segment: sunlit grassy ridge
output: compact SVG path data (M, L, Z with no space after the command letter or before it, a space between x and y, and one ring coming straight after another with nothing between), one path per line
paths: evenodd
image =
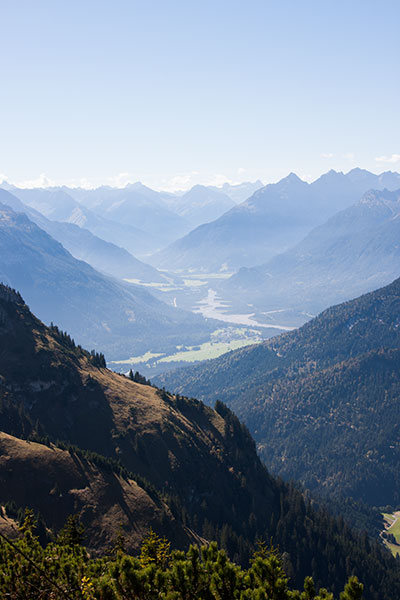
M394 556L400 555L400 511L397 511L391 514L387 513L383 513L384 518L387 524L386 532L393 535L397 541L398 545L392 543L387 539L383 538L385 544L390 550Z

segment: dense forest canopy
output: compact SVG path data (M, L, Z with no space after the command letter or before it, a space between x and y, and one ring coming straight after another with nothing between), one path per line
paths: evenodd
M229 405L246 424L255 438L260 455L271 470L287 479L295 479L314 492L330 497L352 497L372 506L400 503L399 489L400 433L398 419L398 401L400 391L400 278L392 284L348 302L329 308L299 329L273 338L261 344L229 353L217 359L155 378L156 382L172 391L195 396L212 405L218 398Z
M215 542L201 547L191 545L187 552L171 550L168 540L159 537L151 529L144 539L138 556L131 556L124 551L124 537L120 534L116 537L114 547L111 553L100 558L91 558L82 543L84 530L77 517L70 518L55 540L41 547L36 534L33 513L28 510L19 530L22 537L14 542L0 533L0 592L3 596L17 600L50 598L54 600L154 600L158 599L171 600L186 599L201 600L333 600L334 596L324 588L317 590L311 577L305 577L303 591L293 590L283 567L283 558L276 549L267 547L264 542L259 543L251 558L249 567L245 569L231 562L223 550L219 550ZM355 576L351 576L340 596L340 600L362 600L364 587Z

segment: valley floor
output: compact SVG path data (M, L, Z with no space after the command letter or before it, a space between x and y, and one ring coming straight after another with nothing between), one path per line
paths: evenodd
M210 339L197 346L177 346L169 352L163 352L156 348L150 348L140 356L124 356L108 363L110 368L119 372L126 372L130 369L138 370L149 378L162 372L219 356L229 351L260 342L273 336L293 329L312 316L310 315L294 315L282 308L258 313L252 305L232 305L231 300L223 296L219 287L220 283L230 277L233 273L191 273L178 272L165 274L168 283L142 283L137 280L126 280L132 283L145 286L158 298L173 306L184 309L216 321L216 328L210 335Z

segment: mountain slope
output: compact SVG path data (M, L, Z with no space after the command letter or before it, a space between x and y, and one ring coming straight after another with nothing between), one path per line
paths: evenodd
M90 208L101 216L118 223L136 227L152 235L157 243L159 248L183 235L191 229L191 225L181 216L168 208L161 194L138 182L128 185L122 189L113 188L105 186L94 190L83 190L69 191L85 206Z
M293 173L276 184L270 184L257 191L246 201L235 207L213 222L200 226L152 257L152 264L165 268L194 269L214 272L224 268L231 270L263 263L301 241L310 230L323 222L338 211L350 206L360 198L370 187L371 182L375 182L374 189L382 189L386 184L399 184L400 176L396 174L384 174L380 176L356 177L357 173L351 172L346 175L330 171L311 184L302 181Z
M90 231L102 239L123 247L134 255L142 256L159 247L159 241L154 237L134 226L124 223L119 223L97 214L81 204L63 189L21 189L13 187L9 191L27 205L33 208L51 220L64 221L75 224Z
M125 249L114 244L103 240L93 234L88 230L71 223L65 223L54 221L48 221L44 227L43 223L36 223L65 247L75 258L87 262L94 268L121 279L134 279L150 283L157 282L165 284L166 280L160 272L150 265L137 259Z
M354 571L366 584L366 599L389 600L400 588L398 569L387 551L350 530L346 525L307 504L297 490L271 477L257 458L254 445L247 431L223 404L215 411L192 399L171 396L162 391L136 383L103 367L100 359L75 346L67 335L46 327L31 313L19 295L0 285L0 432L0 446L3 452L0 461L0 481L8 483L0 487L0 504L12 499L33 504L53 526L63 514L80 509L88 532L87 542L90 548L104 551L115 538L117 524L114 519L121 517L129 547L134 549L141 534L151 522L160 533L171 533L176 544L183 548L200 533L208 539L217 538L226 550L239 561L245 562L256 538L260 535L279 544L294 584L301 583L305 573L312 573L318 586L324 583L337 592L348 575ZM63 451L49 441L57 438L80 447ZM28 481L38 493L29 499L20 481ZM47 445L23 441L28 436L40 437Z
M117 533L115 523L130 533L127 543L127 549L137 551L140 543L150 526L164 533L179 547L195 539L173 516L168 506L156 497L152 498L150 493L134 480L97 465L95 461L68 450L25 440L0 432L0 482L2 489L1 499L2 503L13 502L19 507L29 506L35 511L46 515L46 525L57 531L64 525L69 515L79 512L86 525L85 534L93 550L100 551L115 546ZM130 524L135 521L135 528Z
M238 184L234 184L224 183L221 187L211 186L207 186L211 189L217 191L222 192L231 198L236 205L246 200L255 192L265 186L260 180L258 180L254 182L245 182Z
M8 206L0 205L0 280L21 290L32 308L44 321L56 323L64 329L68 329L77 341L92 348L107 348L107 357L112 360L143 353L152 348L173 349L185 339L193 344L208 339L209 332L216 328L198 316L171 307L156 299L141 287L123 283L99 273L87 264L72 257L61 245L33 223L23 214L13 212Z
M274 472L300 480L308 487L321 493L349 495L372 505L397 504L399 500L400 479L397 467L400 456L400 432L397 416L400 391L400 278L388 286L327 310L298 330L279 336L261 344L236 351L194 367L167 374L157 380L160 385L212 402L217 398L231 406L245 422L254 436L262 457Z
M94 268L119 278L137 279L146 282L165 282L165 278L155 269L149 265L138 260L123 248L99 238L86 229L72 223L52 221L31 207L24 204L19 198L4 190L0 189L0 202L9 206L16 212L23 212L32 221L56 240L60 242L66 250L79 260L87 262Z
M286 252L273 258L267 263L258 267L242 269L222 286L225 293L256 305L261 310L291 308L316 314L328 305L343 301L387 284L400 274L400 190L394 192L384 191L368 191L357 204L336 214L324 224L312 230L304 240Z
M284 180L258 191L247 201L235 207L213 222L201 225L151 258L153 265L169 268L188 269L193 268L202 270L217 271L221 269L253 264L256 256L268 256L274 254L277 248L283 249L305 234L308 227L301 214L293 210L295 205L294 197L307 201L307 184L292 174ZM288 206L283 209L282 201L284 197L288 197Z
M180 196L170 196L168 199L168 205L178 214L184 218L190 223L192 227L196 227L204 223L207 223L216 219L233 207L235 204L228 195L219 190L200 185L196 185L187 192Z

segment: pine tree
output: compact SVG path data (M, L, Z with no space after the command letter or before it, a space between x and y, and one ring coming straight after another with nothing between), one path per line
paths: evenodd
M83 524L79 521L79 515L70 515L67 520L67 522L58 534L57 541L59 545L68 546L82 545L83 540L84 536L84 528Z
M362 600L362 596L364 587L362 583L359 582L357 576L353 576L349 578L348 582L345 587L344 591L340 595L340 600Z
M143 539L140 556L140 563L142 567L146 567L150 565L154 565L158 567L165 568L167 565L170 555L170 542L165 538L161 538L150 528L148 535Z

